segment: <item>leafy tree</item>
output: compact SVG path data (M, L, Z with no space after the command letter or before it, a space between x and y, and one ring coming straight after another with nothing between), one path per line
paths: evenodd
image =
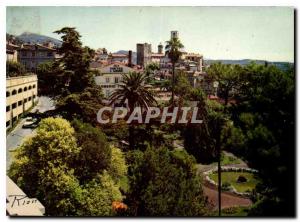
M41 121L40 126L38 127L36 135L28 139L17 149L15 159L17 159L13 162L8 174L24 191L29 197L37 197L43 204L46 208L48 215L53 215L58 216L75 214L77 202L76 199L80 192L79 184L70 167L70 164L73 160L74 156L80 152L80 148L76 145L76 140L74 136L74 130L66 120L59 118L49 118Z
M103 96L102 91L100 86L95 86L86 88L83 92L79 93L73 93L62 98L57 102L56 107L56 112L65 118L69 120L76 118L80 119L85 122L87 122L95 126L98 125L97 118L97 114L98 110L104 106L102 100Z
M112 147L111 166L110 164L109 173L115 181L118 181L127 175L127 166L125 160L125 158L123 152L119 149L115 147Z
M219 83L218 88L218 95L222 98L223 98L225 103L225 107L227 106L229 98L231 97L234 92L234 90L238 90L238 87L240 83L240 79L243 71L242 67L238 65L225 64L217 63L213 63L207 70L208 76Z
M181 54L182 56L181 48L182 50L184 46L183 45L178 38L171 38L170 40L166 42L165 50L166 54L171 61L172 65L172 95L171 100L172 104L174 103L174 99L175 81L175 66L178 61L179 61Z
M111 149L104 133L102 133L99 129L94 127L87 123L80 122L79 120L75 120L71 123L75 130L75 138L76 136L78 146L81 147L81 150L73 164L73 168L75 169L75 174L77 178L79 178L80 182L82 183L92 179L98 174L111 167L112 150Z
M201 119L203 122L200 124L188 124L183 132L184 142L184 146L188 153L193 155L196 158L198 162L205 163L210 163L217 160L217 153L216 140L218 136L217 133L218 130L216 126L217 121L217 117L222 111L222 107L220 104L216 104L208 102L205 95L201 89L192 90L191 97L193 100L198 102L197 106L198 110L197 119Z
M232 108L232 118L236 127L240 129L245 140L244 151L242 155L247 160L251 167L257 168L262 182L256 189L259 194L257 202L249 213L250 215L271 216L291 216L295 215L294 201L295 193L295 178L294 157L295 153L294 149L295 145L295 80L294 69L292 68L285 71L280 70L274 66L266 66L251 64L244 68L246 72L237 102L237 105Z
M159 70L159 64L154 62L149 64L148 64L145 69L145 75L148 77L152 77L156 70Z
M89 65L91 61L94 56L94 51L88 47L83 47L80 39L80 35L74 28L70 27L65 27L61 29L54 32L55 33L60 34L63 41L62 46L58 49L58 53L62 56L59 61L64 69L64 74L68 77L66 82L67 90L71 93L82 92L85 88L94 86L93 75L89 70Z
M176 75L175 80L175 84L174 91L175 95L179 96L179 97L181 101L182 102L186 100L189 100L189 98L192 92L192 87L186 76L187 75L183 72L180 72Z
M115 201L122 201L123 197L119 189L119 186L105 170L103 173L85 185L82 192L81 201L81 207L76 214L79 216L114 216L115 214L112 208L112 203Z
M46 208L46 214L52 216L110 216L114 215L111 204L115 201L122 201L119 182L111 177L105 169L100 169L99 165L104 168L111 170L111 165L104 166L104 159L107 158L102 150L96 147L105 148L107 144L104 143L103 134L87 124L82 124L75 120L73 124L76 126L76 133L68 121L60 118L48 118L41 121L36 134L32 137L26 140L16 152L15 159L8 173L8 174L24 191L30 197L35 197L39 199ZM78 172L81 170L91 176L93 173L93 178L83 181L82 176ZM78 156L83 157L80 161L86 161L84 166L80 165L74 166ZM83 135L87 136L84 141ZM94 158L90 157L93 152ZM96 153L99 149L101 153ZM109 157L109 162L113 160ZM118 166L120 166L120 161L119 159ZM100 156L103 157L100 162ZM89 171L85 170L89 167ZM96 141L97 145L93 144ZM88 138L92 140L85 140ZM114 171L121 174L120 172Z
M167 148L161 147L156 148L148 147L145 152L137 150L129 152L127 157L129 165L129 178L130 190L126 197L125 203L128 203L130 214L137 216L202 216L205 212L205 199L202 192L201 185L201 180L199 176L197 176L194 166L195 162L192 157L185 153L178 155L173 151L169 151Z
M39 90L39 94L44 95L50 96L55 98L60 96L61 94L65 94L64 90L66 90L65 85L66 81L67 83L67 78L64 74L64 70L63 69L58 62L56 62L50 61L39 64L37 68L38 84L39 85L38 90Z
M129 109L129 113L131 114L136 106L141 107L141 109L148 109L148 107L153 105L157 103L152 92L144 86L146 75L134 72L129 74L123 74L123 78L122 83L120 86L110 97L111 104L118 102L123 104L127 101ZM129 128L129 145L132 150L134 147L134 128L132 123Z
M6 76L8 77L12 77L24 75L26 71L24 66L20 63L11 61L7 61L6 64Z

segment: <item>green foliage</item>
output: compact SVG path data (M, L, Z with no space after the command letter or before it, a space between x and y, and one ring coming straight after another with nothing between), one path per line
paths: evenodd
M127 195L126 203L128 203L130 212L132 215L139 216L199 216L204 214L205 210L205 202L201 187L201 179L197 176L193 158L187 154L179 156L166 148L161 147L157 148L148 147L144 153L137 150L129 152L127 158L129 164L129 176L130 190Z
M111 164L109 169L109 173L115 181L120 182L121 179L127 176L127 166L125 160L125 158L123 152L119 149L115 147L112 147L112 149Z
M123 74L123 78L122 83L119 88L114 91L110 97L110 104L119 103L124 104L127 100L130 114L135 109L133 108L137 106L143 109L148 109L148 107L157 104L156 100L155 100L153 92L148 89L143 85L147 77L143 74L134 72L129 74ZM129 128L129 145L132 150L135 147L134 140L134 126L131 124Z
M146 76L151 78L152 80L153 78L153 76L156 70L159 70L159 64L154 62L153 62L149 64L148 64L145 69L145 74ZM148 83L150 79L147 79Z
M177 63L179 59L182 54L181 49L183 49L184 46L183 45L178 38L171 38L170 40L166 42L166 46L165 47L166 53L170 59L173 64Z
M60 115L69 120L71 120L75 118L80 119L85 122L87 122L95 126L98 124L97 119L97 113L99 109L103 107L102 102L103 95L100 86L95 86L86 88L83 92L79 93L74 93L62 98L57 102L56 106L56 110Z
M257 202L251 211L251 215L268 216L290 216L295 215L294 202L295 177L294 160L295 134L295 79L293 67L284 72L273 66L267 66L257 65L253 63L245 67L243 79L239 95L237 99L238 104L231 109L235 127L233 135L234 139L230 139L233 150L241 150L237 154L243 156L248 162L251 167L258 169L262 182L257 187L256 191L260 194ZM242 138L244 144L242 145L236 141Z
M79 216L113 216L114 214L112 207L112 203L115 201L122 201L123 198L119 189L118 185L105 170L103 173L85 185L83 189L80 204L81 202L81 207L76 214Z
M93 178L99 173L106 169L110 169L111 165L112 151L107 141L105 134L100 131L99 129L94 127L87 123L83 123L78 120L73 120L72 125L76 131L75 136L76 137L78 146L81 147L81 150L73 164L75 171L75 175L82 183L89 180Z
M197 160L197 162L208 164L213 162L217 160L217 141L220 140L220 133L222 129L222 125L224 121L224 116L221 112L222 106L218 105L216 106L214 105L208 106L206 98L204 93L200 90L194 90L192 94L194 99L198 99L198 110L197 119L203 120L203 123L199 124L188 124L185 128L183 132L184 142L184 146L188 153L193 155Z
M213 80L218 81L219 85L218 86L218 96L224 99L225 103L225 107L227 105L229 98L233 96L233 92L239 88L240 80L243 73L243 68L239 65L235 65L218 63L214 63L206 70L208 74L209 77Z
M222 187L228 188L228 184L229 184L235 188L238 192L245 192L249 191L252 192L255 188L258 183L259 183L259 179L257 178L256 174L245 172L222 172L221 177ZM209 177L217 183L218 183L218 174L216 173L214 173L210 175L211 176ZM241 176L247 179L247 181L243 183L241 183L237 181L240 176ZM227 185L224 184L226 183Z
M223 166L228 165L239 164L240 162L241 161L237 158L233 156L229 156L223 153L221 155L221 165Z
M178 38L171 38L170 40L166 42L165 50L166 54L171 61L172 65L172 94L171 101L172 105L174 101L175 80L175 64L179 61L181 54L182 56L182 51L181 51L184 47L183 45Z
M59 118L49 118L41 121L40 126L38 127L36 135L28 139L17 149L15 161L13 162L8 174L24 191L29 196L38 198L43 203L47 210L47 214L52 215L66 215L73 214L76 209L76 197L78 192L79 186L78 182L74 175L70 165L75 155L79 153L81 149L77 146L74 134L74 130L66 120Z
M248 216L249 208L247 207L230 207L228 208L223 209L221 210L221 214L224 218L224 216L231 217L243 217ZM218 216L218 211L214 211L213 213L208 216Z
M62 65L64 69L64 73L68 78L66 83L67 89L70 93L82 92L85 88L94 86L94 81L92 77L92 73L89 70L89 65L94 55L94 51L88 47L83 47L80 39L80 35L74 28L68 27L63 28L54 32L55 33L60 34L63 41L62 46L58 49L58 53L63 56L59 61L61 65Z
M30 197L38 198L46 208L46 214L52 216L109 216L114 215L111 204L115 201L121 201L123 197L121 195L119 182L114 180L107 172L104 168L110 169L112 160L110 156L110 149L103 134L97 129L77 121L72 122L77 131L75 132L69 122L61 118L48 118L41 121L36 133L33 137L26 140L17 150L15 156L15 161L13 162L8 174L21 188ZM125 166L120 165L123 163L119 158L117 167L120 167L114 176L123 174ZM89 177L89 180L82 181L83 176ZM80 156L80 163L74 165L78 160ZM114 157L113 160L118 159Z
M162 126L164 125L159 126L147 124L141 124L139 125L134 128L133 136L135 139L135 148L143 151L147 148L149 144L153 146L164 146L170 149L173 149L173 142L176 138L177 136L173 131L173 129L169 130L167 129L167 125Z
M54 98L66 93L66 88L65 84L67 81L68 77L64 75L64 71L63 69L57 61L49 61L51 62L46 62L39 64L37 68L38 84L39 85L38 89L40 94L49 96Z
M181 98L179 99L184 99L188 100L190 98L191 90L192 92L192 87L186 76L186 74L182 72L178 72L175 78L175 84L174 91L175 95L179 96Z
M222 188L221 186L222 190L227 191L229 191L231 187L231 184L229 182L226 182L222 183Z
M39 65L37 71L39 79L39 83L41 88L40 91L41 93L52 97L63 98L68 95L74 93L79 93L84 91L87 87L93 88L95 85L93 77L93 72L89 70L89 65L94 54L94 51L87 47L83 47L81 42L79 33L73 28L65 27L60 30L54 32L62 35L62 39L63 41L62 46L58 49L58 53L62 56L59 59L53 62L47 62Z
M6 76L9 77L21 76L24 75L26 71L24 66L20 63L19 62L7 61L6 64Z
M144 84L146 77L144 74L133 72L134 73L127 74L123 74L123 78L122 82L123 84L110 96L111 104L116 103L114 102L120 101L121 104L124 104L126 100L128 101L128 105L131 112L132 112L134 107L138 106L142 108L147 108L152 105L156 104L153 93L147 89L144 85Z

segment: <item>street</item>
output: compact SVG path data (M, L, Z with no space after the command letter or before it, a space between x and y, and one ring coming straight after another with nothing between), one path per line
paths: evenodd
M24 125L25 119L22 119L12 132L9 133L6 138L6 169L8 170L10 165L12 161L11 155L11 151L15 150L22 142L24 138L29 136L34 133L34 129L23 129L22 127L23 123ZM37 110L42 113L48 110L54 109L54 104L52 100L48 97L42 96L39 99L38 104L33 108L31 112L35 112Z

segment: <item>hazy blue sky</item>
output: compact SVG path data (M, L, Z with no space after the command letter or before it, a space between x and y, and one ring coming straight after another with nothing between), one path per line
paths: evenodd
M112 52L122 49L136 51L136 43L148 42L152 44L152 50L157 52L157 45L169 39L171 30L178 30L180 38L187 52L197 52L203 54L205 58L222 59L262 59L272 61L294 61L294 13L293 8L283 7L7 7L7 33L18 35L26 31L58 38L60 37L52 32L65 26L76 27L82 36L82 43L93 48L105 47Z

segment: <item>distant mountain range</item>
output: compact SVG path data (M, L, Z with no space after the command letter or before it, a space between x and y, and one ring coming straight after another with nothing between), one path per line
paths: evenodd
M25 32L20 35L14 37L24 43L37 44L42 44L48 42L50 42L54 44L55 46L60 47L62 43L63 42L59 40L54 38L43 35L27 32Z
M264 60L253 60L249 59L235 60L223 60L205 59L204 57L204 62L207 66L208 65L215 63L220 62L224 64L230 64L247 65L251 63L251 62L255 62L256 64L260 64L262 65L266 63L266 62L270 65L274 65L281 69L286 69L289 65L293 65L293 63L287 62L272 62Z

